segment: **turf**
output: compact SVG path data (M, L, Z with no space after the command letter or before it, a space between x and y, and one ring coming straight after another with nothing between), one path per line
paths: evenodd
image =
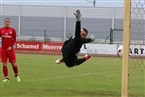
M62 56L54 55L48 55L28 54L17 54L17 63L19 67L19 74L21 78L22 82L16 82L12 69L10 64L8 64L9 71L10 81L6 83L0 82L0 97L120 97L121 93L121 65L122 61L121 58L117 58L93 57L84 63L79 66L78 66L71 68L66 67L64 64L55 64L55 60L61 57ZM2 68L0 71L1 72L0 79L1 81L4 77L3 78Z

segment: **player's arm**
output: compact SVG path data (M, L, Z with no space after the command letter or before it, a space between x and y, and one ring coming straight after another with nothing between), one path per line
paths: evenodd
M84 43L88 43L93 42L92 38L84 38L86 39L82 39L83 44Z
M82 39L83 44L84 43L88 43L96 41L95 40L95 36L93 35L91 35L90 38L86 38Z
M81 25L81 20L80 22L81 15L80 10L77 10L75 14L74 12L74 14L76 18L76 22L75 33L75 37L79 42L81 37L80 35Z
M80 25L81 25L80 21L76 21L76 23L75 34L75 38L79 40L80 40L81 37L80 32L81 28Z
M9 47L8 46L8 50L12 50L13 47L16 42L16 32L14 28L13 30L12 37L12 41Z
M16 32L14 28L13 30L12 37L12 41L8 48L8 50L12 50L12 48L16 42Z
M11 44L11 48L16 42L16 31L17 30L13 29L13 33L12 38L13 40Z

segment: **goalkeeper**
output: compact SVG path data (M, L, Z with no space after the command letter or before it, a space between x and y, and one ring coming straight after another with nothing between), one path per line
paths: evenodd
M87 34L88 34L88 30L84 28L81 29L81 20L80 22L81 15L80 10L77 10L75 14L74 12L74 14L76 18L76 25L75 32L75 36L71 37L69 40L65 41L63 46L62 49L61 48L63 58L61 59L56 60L57 65L58 64L63 62L65 63L67 67L71 67L79 65L89 59L91 56L88 54L85 55L84 58L82 58L78 59L77 55L81 48L84 43L89 43L94 41L95 40L94 36L93 38L86 38Z

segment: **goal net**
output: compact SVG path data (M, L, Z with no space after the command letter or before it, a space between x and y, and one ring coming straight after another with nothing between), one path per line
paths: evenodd
M131 56L129 64L129 69L128 86L128 97L145 97L145 62L144 64L145 56L145 0L131 0L131 18L130 41L130 54Z

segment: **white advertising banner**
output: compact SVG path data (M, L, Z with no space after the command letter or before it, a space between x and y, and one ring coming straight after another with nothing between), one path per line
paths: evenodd
M117 45L115 44L110 44L112 45L108 44L86 44L82 46L80 53L86 53L99 54L111 54L116 55L117 53Z
M130 45L130 55L136 55L145 56L145 45ZM118 45L121 46L123 45Z
M108 55L106 54L110 55L108 54L112 55L116 55L117 53L118 46L119 47L123 45L111 44L112 45L108 44L86 44L82 46L80 53L84 53L99 54L104 54ZM130 45L130 55L145 56L145 45Z

